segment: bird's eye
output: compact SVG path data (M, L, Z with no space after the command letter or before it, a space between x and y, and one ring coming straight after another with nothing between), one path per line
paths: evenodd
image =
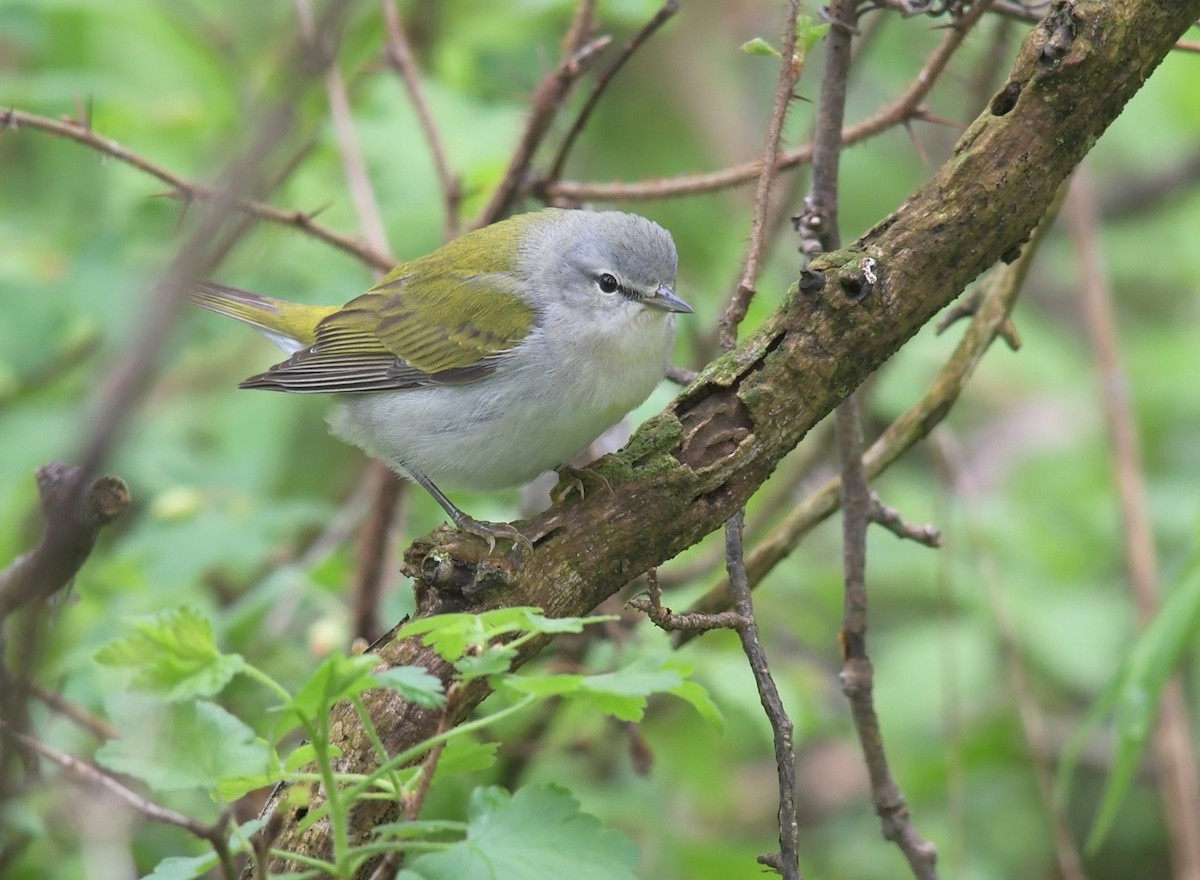
M597 282L600 289L605 293L614 293L620 289L620 283L616 277L609 273L603 273L597 277Z

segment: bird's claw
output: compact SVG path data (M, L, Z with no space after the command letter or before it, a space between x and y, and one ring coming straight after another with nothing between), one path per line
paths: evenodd
M579 468L569 465L565 465L555 469L560 480L550 492L550 497L553 503L557 504L569 497L573 492L577 492L581 500L586 497L585 482L589 481L600 484L611 493L612 487L608 480L600 473L590 467Z
M455 520L455 525L461 530L485 540L488 545L488 555L492 554L498 539L511 541L514 546L523 546L528 553L534 552L532 542L514 526L508 523L494 523L477 520L464 514Z

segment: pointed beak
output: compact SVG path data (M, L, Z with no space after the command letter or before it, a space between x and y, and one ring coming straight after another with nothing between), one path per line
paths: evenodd
M653 294L641 300L642 304L647 307L669 312L684 313L694 313L694 309L680 298L676 296L670 287L664 284L659 286Z

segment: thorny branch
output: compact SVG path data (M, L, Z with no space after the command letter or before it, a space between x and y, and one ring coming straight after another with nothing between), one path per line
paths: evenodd
M0 130L25 128L44 132L72 140L126 164L167 184L170 188L165 195L187 203L211 201L219 196L218 188L188 180L156 164L112 140L95 133L88 124L72 120L56 120L10 108L0 110ZM315 222L311 213L280 209L259 201L239 196L227 196L226 200L231 208L262 220L293 227L359 259L365 264L381 270L389 269L395 264L391 258L355 240L337 233Z
M643 44L677 13L680 0L667 0L639 31L624 44L619 55L602 71L562 142L546 176L545 181L558 180L577 138L582 132L611 81ZM530 188L539 196L546 183L540 182Z
M760 172L760 159L713 172L632 183L597 183L562 181L546 185L544 196L553 203L562 200L572 203L652 200L708 193L743 185L757 179ZM962 17L947 27L946 35L904 93L870 117L842 130L842 146L857 144L910 119L924 119L928 115L921 105L968 34L990 5L985 1L973 4ZM781 152L775 165L776 174L812 162L812 143Z
M484 226L503 218L511 209L526 182L527 173L535 152L547 134L550 126L573 86L595 61L601 52L612 40L608 37L598 37L567 53L552 72L543 79L531 98L531 110L524 132L515 149L507 170L477 225Z

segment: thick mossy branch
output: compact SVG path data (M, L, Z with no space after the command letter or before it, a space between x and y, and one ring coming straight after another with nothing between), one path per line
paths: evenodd
M452 531L442 531L409 550L406 569L418 582L419 614L521 604L542 606L550 616L586 614L639 573L663 562L720 527L764 483L780 460L817 423L991 264L1014 257L1055 196L1057 189L1200 12L1200 0L1093 0L1058 3L1027 38L1006 84L963 136L954 155L930 181L850 248L820 257L767 323L733 352L710 365L661 415L644 425L624 451L600 468L612 488L555 507L521 527L536 545L534 554L487 560ZM407 747L433 734L439 715L410 706L392 692L369 693L366 704L388 749ZM342 770L359 773L377 762L351 706L336 710ZM448 679L449 667L418 643L384 640L376 648L383 665L419 663ZM299 839L289 819L276 847L328 858L330 838L315 828ZM355 812L353 837L359 841L394 814L395 804L369 800ZM461 701L464 714L486 694L481 688ZM521 656L527 660L544 645L529 644ZM297 868L278 860L272 872Z

